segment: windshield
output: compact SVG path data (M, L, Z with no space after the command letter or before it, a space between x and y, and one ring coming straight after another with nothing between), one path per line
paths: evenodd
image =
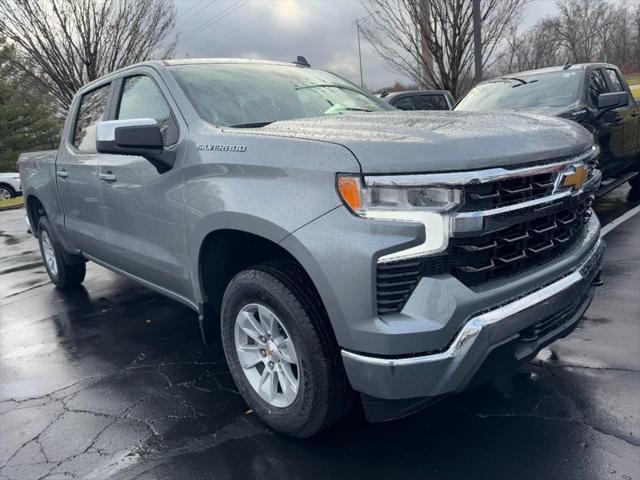
M465 111L494 111L549 107L562 107L575 102L578 98L583 71L558 71L546 73L517 76L510 78L501 78L485 83L477 85L460 101L454 110Z
M347 112L365 112L393 110L390 106L362 91L352 84L331 73L301 67L257 64L201 64L169 67L171 72L203 119L213 124L221 126L261 126L276 121L328 115L343 114Z

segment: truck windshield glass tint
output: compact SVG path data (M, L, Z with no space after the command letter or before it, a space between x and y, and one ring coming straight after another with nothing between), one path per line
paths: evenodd
M590 74L589 89L589 94L591 102L593 106L598 106L598 98L601 94L609 92L605 79L601 70L595 70Z
M580 86L583 75L582 71L558 71L533 75L521 75L516 79L502 78L479 85L472 89L459 103L455 110L474 111L493 111L548 107L559 107L569 105L578 99Z
M312 117L350 112L394 110L393 108L361 91L352 84L330 73L306 68L272 65L230 64L203 64L172 67L170 70L203 119L215 125L224 126L250 125L276 121Z
M96 124L103 119L106 107L110 83L82 96L73 136L73 144L79 151L86 152L96 152L96 147L95 143L96 139L95 133Z
M614 69L608 68L607 71L612 87L612 91L617 92L625 91L624 90L622 83L619 78L617 73Z
M421 95L417 96L415 100L419 110L449 110L449 107L445 98L444 95Z
M164 145L172 145L178 141L178 133L177 126L171 114L170 108L163 95L153 80L146 76L134 76L126 79L125 81L118 113L118 119L130 119L151 118L157 121L162 133Z

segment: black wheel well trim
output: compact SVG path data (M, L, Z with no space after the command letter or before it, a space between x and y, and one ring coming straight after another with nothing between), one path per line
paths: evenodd
M38 233L38 226L40 218L44 217L48 217L46 210L43 203L39 199L35 194L29 194L26 199L26 210L30 225L31 225L31 230L36 237Z
M201 332L206 343L205 321L219 322L220 318L222 296L232 278L241 271L254 265L272 260L280 260L285 259L293 262L298 265L308 281L322 308L327 312L322 297L308 272L300 261L290 252L280 244L261 235L242 230L230 228L225 228L209 232L201 243L198 255L198 281L202 296L202 302L199 306L199 319ZM206 270L210 263L214 263L216 267L216 275L208 275ZM248 246L255 247L248 250Z

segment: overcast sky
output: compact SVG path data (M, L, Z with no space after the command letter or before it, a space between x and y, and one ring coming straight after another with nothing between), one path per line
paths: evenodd
M180 39L175 57L229 57L254 58L293 61L297 55L304 55L314 67L331 70L357 83L359 79L357 41L355 19L366 16L366 12L359 0L175 0L177 11L177 29ZM406 81L401 75L389 70L371 47L364 42L362 46L365 83L371 90L391 85L397 80ZM533 0L525 15L524 25L530 25L540 18L555 11L555 0Z

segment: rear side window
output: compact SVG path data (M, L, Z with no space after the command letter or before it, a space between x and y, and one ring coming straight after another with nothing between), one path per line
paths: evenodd
M125 79L118 112L117 119L135 119L148 118L155 119L161 129L164 145L169 146L175 144L178 139L178 127L171 113L170 107L164 96L154 81L149 77L140 75L129 77Z
M413 98L409 96L401 98L393 103L393 106L401 110L414 110L416 109Z
M81 100L74 130L73 140L73 144L75 148L82 152L91 153L96 153L96 125L103 119L106 109L110 87L110 83L83 95Z
M603 73L599 70L594 70L591 74L589 84L589 93L591 101L594 106L598 106L598 98L600 94L607 93L608 89Z
M444 95L422 95L415 97L416 106L418 110L449 110L449 107L445 98Z
M624 91L624 88L616 70L609 68L606 70L609 78L613 93L614 92L619 92Z

